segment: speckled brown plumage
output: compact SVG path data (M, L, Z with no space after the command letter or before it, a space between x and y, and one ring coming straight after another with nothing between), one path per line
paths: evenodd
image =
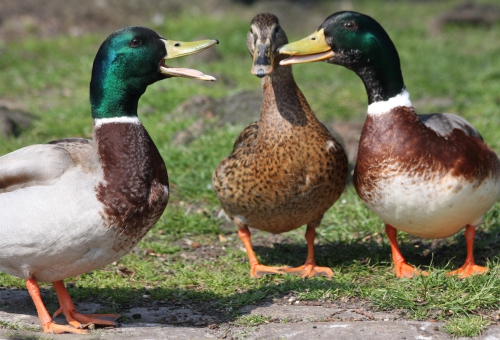
M168 176L164 162L149 135L142 125L138 124L114 123L112 124L105 124L95 130L95 137L98 147L98 155L103 166L103 173L104 181L95 188L96 196L104 205L104 210L100 213L107 227L114 228L122 242L115 244L113 250L118 252L130 250L160 218L168 202Z
M343 148L332 136L323 124L319 122L293 78L291 67L279 66L279 60L274 55L270 58L273 62L267 75L262 78L262 86L264 97L259 121L253 123L243 130L236 141L232 153L219 164L213 175L213 186L223 208L230 218L234 220L240 229L245 226L275 233L287 232L308 223L313 228L319 225L324 213L330 208L344 190L347 177L347 159ZM250 52L254 54L252 42L271 40L273 55L277 48L286 42L286 36L274 15L264 14L255 17L247 40ZM263 60L254 56L254 69L256 60Z

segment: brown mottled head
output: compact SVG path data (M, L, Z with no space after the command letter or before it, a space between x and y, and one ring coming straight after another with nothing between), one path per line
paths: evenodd
M274 14L268 13L262 13L255 16L252 20L250 30L247 35L247 47L253 59L251 73L261 78L273 72L274 68L279 66L279 62L282 58L277 58L277 49L288 42L286 34L279 24L279 20Z

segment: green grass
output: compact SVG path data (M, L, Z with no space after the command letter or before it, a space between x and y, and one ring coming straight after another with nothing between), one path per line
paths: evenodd
M250 314L252 315L246 315L239 317L236 321L235 319L234 324L237 326L256 326L267 323L270 321L271 317L267 316L258 315L254 315Z
M434 319L447 321L446 330L457 337L477 333L493 320L474 317L479 310L487 314L499 308L500 288L498 249L500 245L499 206L495 206L485 217L485 223L478 229L475 254L478 262L491 268L491 274L462 280L444 275L446 271L460 267L465 257L465 245L462 233L438 243L400 234L401 248L409 262L430 271L430 275L409 280L395 280L382 221L362 204L351 185L325 216L317 238L317 263L332 267L336 276L332 279L315 278L306 281L294 276L265 277L259 280L250 279L247 258L237 237L236 228L216 217L220 207L211 188L211 174L217 163L231 151L234 140L243 126L211 129L186 146L172 145L173 136L193 123L196 119L169 118L168 114L179 104L196 94L206 94L217 98L242 90L259 88L260 80L249 74L250 60L244 41L253 13L235 13L228 11L221 26L220 19L186 13L171 19L162 26L151 26L170 39L191 40L202 35L220 39L221 60L194 66L192 59L178 60L174 66L191 66L218 77L220 81L211 84L181 79L171 79L151 85L139 103L141 119L164 157L171 181L171 198L164 215L133 252L123 258L116 264L71 279L70 294L78 301L96 298L107 306L103 312L115 312L144 302L143 295L149 294L154 301L201 302L250 327L259 323L250 317L240 317L238 311L241 306L292 292L300 300L335 301L344 297L367 301L376 309L394 311L407 318L422 320ZM500 24L492 27L448 27L440 34L431 34L428 24L434 16L460 1L426 2L358 1L353 8L377 18L391 35L400 54L406 84L419 113L442 111L458 113L475 125L496 152L500 152L500 63L499 54ZM77 38L64 36L39 40L29 38L7 43L0 56L0 98L20 104L41 118L18 138L0 139L0 155L24 146L70 136L91 137L92 122L89 113L88 90L92 60L105 35L91 34ZM321 120L345 120L362 118L366 111L366 99L363 86L355 75L345 69L321 63L293 67L297 82ZM287 242L255 248L264 264L297 266L304 262L307 250L304 239L304 228L286 234ZM24 281L0 273L0 287L24 287ZM294 27L289 35L290 41L309 35L321 22L317 22L309 31ZM50 297L47 303L52 312L57 308L57 299ZM325 14L332 12L326 3L315 11ZM265 232L256 237L266 238Z
M18 331L35 331L39 330L39 327L33 327L26 325L21 324L14 322L8 322L0 320L0 328Z
M472 337L479 336L484 329L491 323L479 316L465 316L463 315L458 317L453 318L449 321L448 321L444 327L444 331L456 337Z

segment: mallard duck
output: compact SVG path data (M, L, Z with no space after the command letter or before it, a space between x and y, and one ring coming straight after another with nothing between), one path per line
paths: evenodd
M354 175L355 188L361 199L385 222L397 277L411 277L422 272L407 264L398 246L397 239L397 229L424 238L444 238L455 234L464 228L467 247L467 256L463 266L449 273L463 277L486 272L487 268L475 264L473 253L475 228L482 220L483 215L492 207L500 195L500 162L494 151L485 143L477 130L464 119L453 114L416 114L403 80L398 53L392 41L379 23L370 17L356 12L338 12L328 17L315 33L301 40L282 47L278 52L292 56L280 63L288 65L304 62L325 60L329 63L341 65L355 72L364 83L368 99L368 113L361 135Z
M315 230L320 224L324 213L330 208L343 192L347 177L347 158L342 146L317 119L294 80L291 67L278 65L281 58L275 51L288 40L275 15L266 13L255 16L251 22L251 28L247 35L247 47L253 59L251 73L262 78L263 100L259 121L251 124L238 136L231 154L220 162L213 175L213 188L225 212L238 228L238 234L246 249L251 269L249 276L259 278L265 274L294 273L304 277L320 275L330 277L334 274L330 268L316 266L314 252ZM297 268L271 267L260 264L252 247L249 227L277 234L296 229L307 223L306 237L308 254L305 264Z
M94 60L90 90L91 113L94 120L93 140L76 138L59 140L46 144L29 146L0 157L0 234L0 271L25 279L27 288L35 304L44 332L63 333L87 333L82 328L89 324L113 325L119 314L99 315L84 315L77 312L62 280L95 269L117 260L132 249L162 215L169 197L168 177L164 162L152 140L137 117L138 100L150 84L169 77L184 77L205 80L216 80L196 70L168 67L165 60L198 52L215 44L217 40L207 40L187 43L165 39L153 30L143 27L128 27L115 32L103 42ZM54 315L63 313L71 326L55 324L41 300L39 281L52 283L59 299L60 308Z

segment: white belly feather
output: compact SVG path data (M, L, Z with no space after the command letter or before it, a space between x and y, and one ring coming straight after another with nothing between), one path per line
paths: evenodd
M112 250L115 239L114 232L104 226L99 215L103 205L95 198L94 186L88 176L80 172L67 171L54 185L34 186L0 194L0 271L26 279L33 276L37 281L53 282L98 268L119 258L122 254Z
M499 179L489 178L480 183L476 182L472 183L467 181L462 177L455 177L449 174L439 178L432 178L427 181L420 177L410 176L406 173L400 173L396 176L384 176L378 181L373 200L366 204L385 222L399 230L424 238L442 238L450 236L456 233L468 224L477 225L482 222L482 216L489 210L499 197L500 193Z

